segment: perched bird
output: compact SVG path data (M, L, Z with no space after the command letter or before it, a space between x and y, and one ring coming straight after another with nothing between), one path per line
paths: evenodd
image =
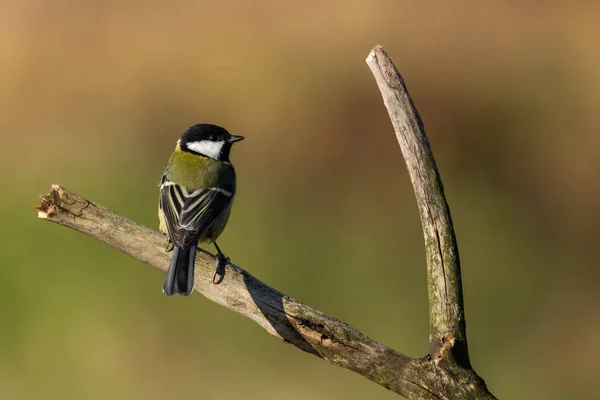
M217 259L214 280L229 260L221 251L216 241L224 229L229 217L236 188L236 176L234 168L229 158L232 144L243 139L243 136L232 135L222 127L210 124L197 124L187 129L179 139L174 152L171 156L160 186L159 218L161 231L167 235L167 250L174 249L163 287L163 292L168 295L180 294L187 296L193 291L194 273L196 251L199 242L213 242L217 251Z

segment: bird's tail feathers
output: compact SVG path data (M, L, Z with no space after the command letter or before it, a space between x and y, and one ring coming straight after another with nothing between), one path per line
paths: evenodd
M191 294L193 290L194 279L195 259L197 246L195 245L187 249L183 249L178 247L174 248L169 268L163 286L163 292L170 296L176 294L187 296Z

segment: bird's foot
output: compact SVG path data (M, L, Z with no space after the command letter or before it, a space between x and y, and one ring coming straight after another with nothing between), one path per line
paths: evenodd
M225 256L223 253L218 253L216 256L216 263L214 275L212 280L213 284L217 284L221 282L223 280L225 272L225 266L230 262L230 258ZM219 277L217 280L217 276Z

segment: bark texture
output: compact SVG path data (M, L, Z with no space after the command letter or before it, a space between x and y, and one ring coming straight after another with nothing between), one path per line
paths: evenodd
M442 183L420 116L409 94L403 79L382 47L376 46L367 57L367 62L377 82L390 118L407 167L414 191L419 211L424 235L427 266L430 323L429 336L431 357L437 357L444 340L452 338L454 342L453 351L457 360L466 367L470 366L467 343L459 255L449 207L446 200Z

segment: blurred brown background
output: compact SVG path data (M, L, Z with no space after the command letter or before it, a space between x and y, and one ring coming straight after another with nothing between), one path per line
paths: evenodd
M384 45L404 77L423 118L444 181L460 245L470 348L473 364L496 396L505 399L600 398L600 272L596 264L600 223L598 168L600 112L600 3L544 1L517 2L319 1L287 2L273 1L25 1L2 1L0 17L0 168L4 190L0 210L4 228L0 234L0 399L148 399L181 398L226 399L393 399L397 396L355 374L332 366L268 336L255 324L196 295L189 298L166 298L161 292L163 274L85 236L36 219L37 195L56 182L145 225L156 227L157 184L179 134L195 122L214 122L248 138L232 152L239 178L239 190L232 218L220 244L232 260L278 289L351 324L373 338L415 357L427 352L427 301L422 233L410 183L379 92L364 59L374 44Z

